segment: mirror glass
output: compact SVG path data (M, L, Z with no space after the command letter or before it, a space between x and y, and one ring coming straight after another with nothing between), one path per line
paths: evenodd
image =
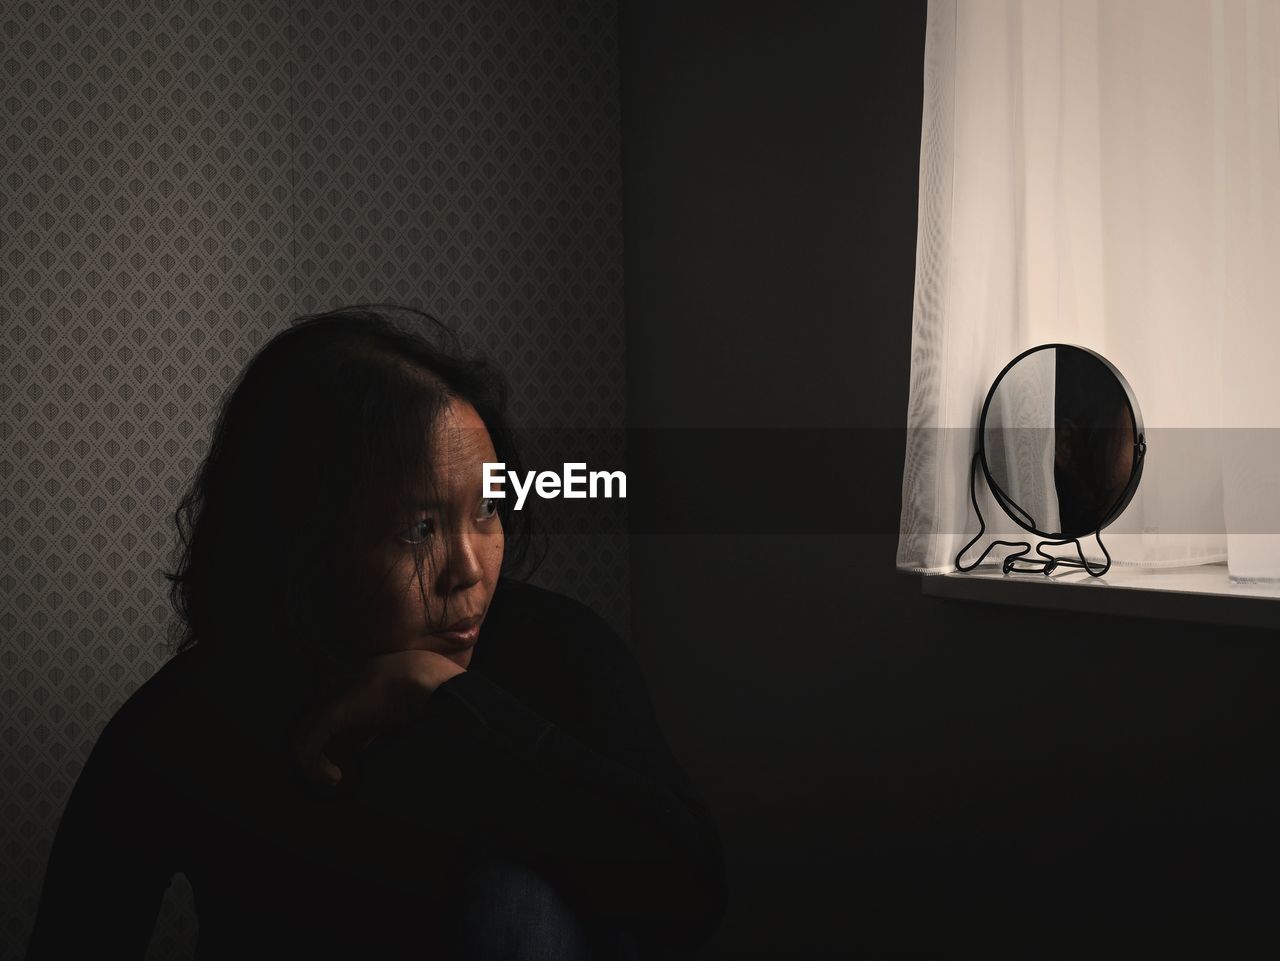
M1121 513L1136 489L1142 461L1138 448L1144 428L1131 390L1114 366L1092 350L1068 345L1044 345L1021 354L1001 373L988 394L981 425L983 467L996 501L1024 528L1040 536L1057 539L1081 537L1103 529Z

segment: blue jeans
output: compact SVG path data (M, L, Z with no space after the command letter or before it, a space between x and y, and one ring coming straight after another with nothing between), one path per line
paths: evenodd
M570 902L558 888L532 868L487 847L474 850L465 857L457 878L458 909L452 919L455 956L461 961L591 961L639 961L637 944L627 933L587 916L582 910Z

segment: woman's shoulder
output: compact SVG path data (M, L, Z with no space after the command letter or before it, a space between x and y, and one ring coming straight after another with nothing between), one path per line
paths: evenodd
M616 632L600 614L583 602L566 594L524 581L503 576L498 582L491 605L490 617L494 617L505 626L519 626L525 630L541 628L565 632L575 637L607 635L617 636Z
M526 582L504 577L499 581L481 634L482 640L472 665L511 685L524 686L527 678L545 679L549 674L565 673L561 680L594 676L601 671L617 671L621 663L630 659L630 648L602 616L585 603L563 593Z
M115 732L129 731L148 723L153 719L184 704L196 659L196 649L190 649L170 656L141 684L126 699L110 718L107 728Z
M99 735L94 751L115 756L126 753L133 761L144 761L148 767L159 770L181 767L198 753L211 751L233 733L228 717L234 709L243 709L246 699L241 692L218 688L219 682L226 674L212 669L207 652L197 645L171 655L124 701L109 719Z
M95 771L94 782L121 782L137 787L142 779L158 782L174 755L174 736L181 726L178 720L186 706L185 688L192 661L189 652L170 657L127 697L111 715L98 733L86 764Z

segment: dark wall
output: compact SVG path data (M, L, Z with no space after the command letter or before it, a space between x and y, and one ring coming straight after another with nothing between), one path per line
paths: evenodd
M741 474L706 476L667 456L675 442L632 450L631 472L661 486L662 503L685 522L631 537L633 635L671 741L719 817L730 863L731 910L703 957L1089 955L1195 949L1218 957L1273 950L1275 834L1267 825L1277 794L1273 763L1275 681L1280 669L1275 635L1170 622L947 603L921 596L918 578L894 570L908 383L925 4L717 4L646 0L621 4L628 401L634 427L843 428L852 447L832 462L788 459L790 430L778 430L774 447L747 429L734 456ZM684 449L701 437L723 457L724 432L683 432ZM688 506L700 504L717 519L699 531ZM743 518L736 528L715 505L728 502Z

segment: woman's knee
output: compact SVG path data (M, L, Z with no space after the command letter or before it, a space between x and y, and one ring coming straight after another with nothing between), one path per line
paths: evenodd
M526 864L489 852L470 858L460 871L457 916L454 920L461 957L472 959L502 958L517 961L551 961L556 958L571 961L592 957L590 928L580 912L551 881Z

